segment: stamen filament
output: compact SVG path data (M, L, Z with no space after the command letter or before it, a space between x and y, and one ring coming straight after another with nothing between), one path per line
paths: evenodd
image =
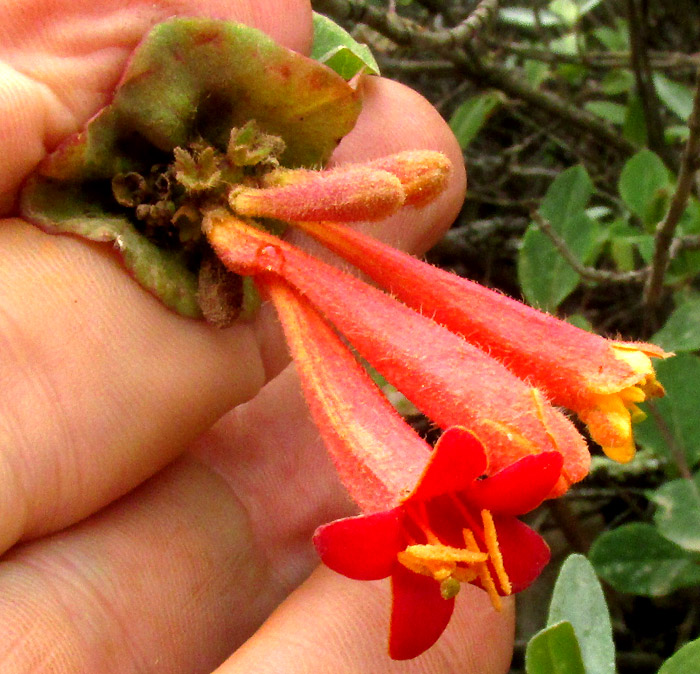
M488 594L492 604L495 610L501 611L502 607L501 601L494 582L486 562L482 562L475 565L480 580L484 588ZM463 529L463 536L467 550L474 551L480 551L472 531L468 529Z
M498 543L497 534L493 518L489 510L485 509L481 511L481 515L484 527L484 536L486 545L490 560L495 571L498 580L505 595L510 595L512 592L512 587L504 566L503 559Z

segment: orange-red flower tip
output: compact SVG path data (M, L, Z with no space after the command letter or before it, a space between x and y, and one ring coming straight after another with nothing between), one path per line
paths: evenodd
M291 170L280 175L281 186L265 188L243 188L230 192L229 203L233 211L240 216L272 218L287 221L331 220L344 222L380 219L392 214L403 205L405 197L404 189L399 179L390 172L359 165L354 165L321 172L303 171L297 178Z
M610 341L610 348L615 358L625 366L628 375L616 382L612 379L601 392L593 392L589 397L589 405L578 412L587 426L592 438L600 445L607 456L614 460L623 463L628 462L635 456L635 445L633 435L632 424L645 418L645 414L636 405L650 398L662 397L665 393L663 386L657 381L651 358L667 358L673 355L664 351L655 345L643 343Z
M424 206L437 197L446 187L452 172L452 165L449 159L440 152L424 150L414 150L393 154L370 162L365 166L386 171L393 174L400 180L405 192L405 204L418 207Z

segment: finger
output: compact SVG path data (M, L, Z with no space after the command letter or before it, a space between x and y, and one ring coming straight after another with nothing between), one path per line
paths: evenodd
M254 539L261 548L267 551L267 563L272 574L282 581L288 592L300 584L319 562L311 541L313 533L320 524L355 513L356 508L342 485L318 432L311 420L294 367L290 366L268 384L251 400L235 408L198 439L193 450L196 456L223 477L248 514Z
M103 248L73 238L49 236L20 221L6 221L0 229L0 287L8 290L0 295L0 380L3 392L0 401L0 547L4 549L15 541L59 529L117 498L173 459L199 434L232 406L252 396L262 386L264 375L255 337L249 325L240 325L223 332L173 314L126 276L119 262Z
M87 119L108 102L130 52L146 32L158 22L175 15L201 15L235 20L263 30L285 46L301 51L308 50L311 38L310 6L307 0L263 0L230 2L226 0L208 0L201 2L186 0L102 0L98 2L63 0L9 0L0 4L0 150L4 159L0 183L0 214L8 213L20 182L33 167L66 136L80 129Z
M289 442L277 448L281 457L273 469L254 471L256 434L228 452L238 454L240 472L247 473L240 484L257 479L262 494L235 495L230 484L194 460L180 460L124 498L73 528L17 548L0 562L0 623L5 627L0 644L0 669L19 673L43 669L56 672L95 671L152 671L183 672L208 671L249 637L266 616L315 565L309 534L321 517L334 518L339 507L335 485L322 486L328 467L320 455L314 468L298 461L307 438L290 424L300 411L295 407L271 420L287 426ZM328 671L326 665L338 665L341 671L369 671L385 653L389 603L386 588L352 581L322 571L288 601L257 636L231 662L242 672L269 662L259 654L267 647L281 658L281 667L270 666L270 671ZM435 649L418 661L434 668L405 671L457 671L453 663L475 662L474 672L504 672L488 664L506 657L512 637L509 614L496 616L482 592L466 586L453 622ZM243 503L250 498L264 502L266 493L270 502L248 513ZM342 669L350 654L358 669ZM278 531L283 531L282 541L270 546ZM280 498L286 487L289 499ZM246 421L263 420L250 415Z
M178 461L117 502L72 528L15 548L0 561L0 622L5 628L0 639L0 671L27 672L38 670L38 658L47 670L58 672L209 671L247 639L281 600L307 577L318 561L311 543L312 531L322 522L350 508L315 431L307 424L304 403L291 368L265 387L256 398L236 409L214 426L200 442L200 457L213 460L214 470L189 457ZM280 410L270 404L279 398L288 401Z
M282 595L268 569L263 552L253 544L246 515L223 480L197 462L180 460L125 498L73 528L15 549L0 562L0 671L22 674L41 670L64 674L76 672L160 672L177 673L209 672L250 635Z
M364 672L451 674L458 671L467 674L503 674L508 671L512 650L514 627L513 601L507 601L501 614L494 611L486 594L480 589L467 585L462 588L455 604L455 611L450 623L436 645L412 661L396 662L389 660L387 650L390 598L390 590L387 581L359 582L344 578L325 568L320 568L282 604L255 635L217 670L215 674L275 674L281 671L290 674L332 671L336 674L352 674Z
M171 460L228 408L255 394L265 378L253 329L242 325L222 333L171 314L137 286L105 248L64 237L50 237L14 219L0 226L0 245L5 252L0 263L0 340L3 350L0 373L4 393L0 405L0 551L17 541L64 527L123 494ZM251 19L264 26L286 23L279 35L303 48L308 41L309 17L307 2L238 3L226 14ZM188 6L184 3L141 4L132 2L124 9L138 13L142 24ZM62 11L75 20L78 7L93 15L87 3L55 2L44 7L54 19ZM68 45L81 44L78 30L68 31ZM117 12L117 2L99 5L103 11ZM139 31L127 22L127 36ZM116 28L107 35L119 44ZM124 38L124 57L132 37ZM8 8L17 12L17 3L9 3ZM88 46L96 35L88 31ZM98 22L103 31L108 23Z

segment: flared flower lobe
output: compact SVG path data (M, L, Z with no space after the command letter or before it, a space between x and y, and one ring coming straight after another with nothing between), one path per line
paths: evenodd
M486 452L476 437L464 428L454 427L447 430L440 439L414 489L394 508L388 511L339 520L320 527L313 538L324 564L341 573L355 579L375 579L391 575L393 598L389 649L392 659L405 659L415 657L432 645L448 623L461 583L474 583L488 593L495 608L500 609L500 597L522 590L536 578L549 560L549 548L538 535L514 517L537 506L550 493L562 467L562 456L554 451L526 457L491 477L481 479L488 462Z

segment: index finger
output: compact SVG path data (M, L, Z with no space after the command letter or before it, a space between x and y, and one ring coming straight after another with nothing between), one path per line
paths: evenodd
M259 0L252 2L169 0L102 0L97 2L66 0L9 0L0 4L0 154L3 158L3 169L0 175L0 215L10 212L20 182L34 166L64 138L80 129L89 118L109 101L128 56L146 32L157 23L175 15L200 15L235 20L260 29L285 46L303 52L309 49L311 38L310 6L308 0Z

